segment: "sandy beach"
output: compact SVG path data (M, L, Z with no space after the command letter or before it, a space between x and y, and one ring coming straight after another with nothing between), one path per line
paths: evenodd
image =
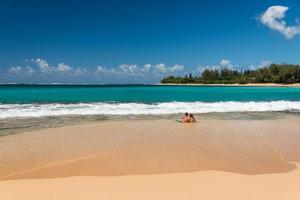
M45 0L37 1L5 0L0 3L0 122L0 200L300 200L300 34L300 0L276 1L214 1L210 0L192 1L132 1L128 0L100 1L65 0L61 1Z
M203 119L195 124L182 124L172 120L128 120L93 122L56 128L47 129L0 137L0 178L0 199L160 199L300 199L300 193L296 186L300 184L300 171L299 167L300 157L300 118L296 116L269 120L231 120Z
M79 200L86 199L90 200L99 199L129 199L138 200L143 199L147 200L164 199L196 199L206 199L221 200L225 199L232 200L255 200L259 199L268 200L283 200L281 199L295 200L299 199L300 170L299 169L286 173L259 175L247 175L216 171L208 171L181 173L152 175L134 175L115 177L76 177L53 179L43 179L10 181L0 182L1 199L9 199L22 200L24 199L37 200L43 199L48 200L63 200L68 199Z

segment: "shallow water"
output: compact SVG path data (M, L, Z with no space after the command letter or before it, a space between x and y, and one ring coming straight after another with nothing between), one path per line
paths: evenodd
M105 121L126 120L142 120L165 119L170 119L175 121L179 121L183 114L174 114L172 115L125 115L121 116L111 115L81 115L42 117L13 118L0 119L0 136L2 136L37 130L48 128L52 128L89 122ZM240 113L214 113L196 114L195 116L197 120L201 122L201 120L206 119L231 120L275 120L280 119L291 116L300 118L300 113L278 112L242 112Z
M104 86L98 85L0 85L0 136L34 130L53 127L57 127L91 121L114 120L131 119L135 120L140 119L180 119L184 112L190 112L195 114L197 118L232 119L242 119L253 120L274 119L283 117L287 115L299 115L300 111L300 88L274 87L237 87L185 86L162 86L126 85L108 85Z
M208 170L215 170L228 171L237 173L250 174L280 173L290 171L297 167L291 162L300 162L299 129L299 118L290 116L285 118L278 118L270 120L226 120L207 119L200 117L200 122L195 124L181 124L171 120L141 120L137 121L131 120L103 121L96 123L89 123L52 129L42 130L24 134L13 135L0 138L0 162L0 177L11 179L52 178L75 176L115 176L135 174L153 174Z

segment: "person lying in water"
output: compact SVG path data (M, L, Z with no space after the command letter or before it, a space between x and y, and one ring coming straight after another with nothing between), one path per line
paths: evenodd
M184 115L183 119L182 120L183 123L190 123L189 113L188 115L187 111Z
M196 120L193 114L192 113L188 114L190 113L185 113L185 114L182 120L183 123L192 123L196 122Z
M193 114L191 113L190 112L189 117L190 123L195 123L196 121L196 120Z

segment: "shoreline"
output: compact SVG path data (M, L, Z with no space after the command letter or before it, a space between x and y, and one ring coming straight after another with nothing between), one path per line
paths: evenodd
M266 83L256 83L238 84L239 83L233 84L212 84L194 83L190 83L184 84L178 83L180 84L172 83L161 83L157 85L174 86L220 86L224 87L228 86L237 87L300 87L300 83L290 84L284 84Z
M253 120L229 119L225 120L204 118L200 118L197 124L182 124L169 119L130 120L90 122L55 128L51 128L0 137L0 199L15 200L50 200L54 199L59 200L71 199L75 200L88 199L143 199L147 200L160 199L166 200L181 199L226 199L237 200L241 199L250 200L255 199L278 200L285 199L296 200L300 198L298 186L300 182L300 116L287 116L274 119Z
M184 124L167 119L104 121L82 123L55 128L51 128L0 137L0 198L10 200L54 200L109 199L113 200L122 199L168 200L179 199L213 199L250 200L255 199L278 200L284 199L295 200L300 199L300 193L298 187L300 183L300 116L287 116L274 119L251 120L233 119L224 120L209 118L200 118L197 124Z
M267 83L250 83L242 84L238 83L228 84L214 84L194 83L185 83L187 84L179 83L160 83L144 84L140 83L126 84L99 84L79 83L0 83L0 87L3 86L89 86L94 87L101 86L99 87L112 86L162 86L169 86L167 85L178 86L251 86L256 87L254 86L261 87L300 87L300 83L288 84Z
M199 119L199 123L191 124L184 124L171 120L132 120L89 122L76 125L45 129L0 137L0 163L0 177L7 179L40 178L50 178L70 176L114 176L136 174L148 174L211 170L218 170L246 174L258 174L286 172L295 169L295 165L289 162L300 162L300 135L298 131L300 127L300 117L291 116L285 118L258 120L237 120ZM288 132L284 127L289 127Z
M0 119L0 125L2 128L0 131L0 137L17 134L20 134L28 132L43 130L51 128L58 128L66 126L78 125L92 123L99 123L107 121L112 121L110 122L119 121L136 120L140 121L149 120L171 120L176 121L181 118L183 114L168 114L157 116L159 115L143 115L113 116L91 115L50 116L32 117L27 117L23 118L21 117ZM201 121L204 120L214 119L221 120L274 120L282 118L291 117L298 117L300 113L294 112L290 112L275 111L271 112L226 112L204 113L194 113L197 119Z

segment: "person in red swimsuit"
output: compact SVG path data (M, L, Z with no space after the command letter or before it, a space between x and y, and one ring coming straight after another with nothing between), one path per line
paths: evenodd
M191 123L190 118L188 113L186 112L182 120L183 123Z

